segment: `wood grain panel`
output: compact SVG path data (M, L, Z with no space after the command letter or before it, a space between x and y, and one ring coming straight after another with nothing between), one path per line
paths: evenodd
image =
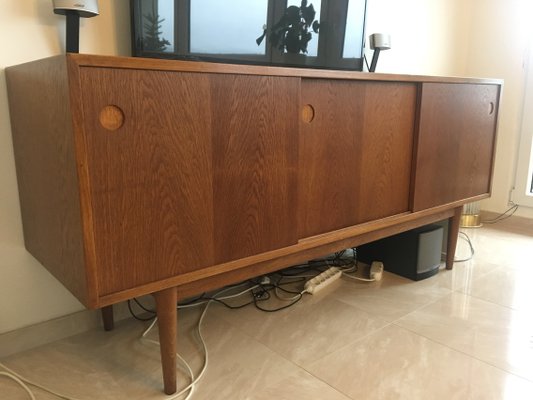
M18 185L23 225L25 245L29 252L35 257L83 303L87 306L94 306L96 299L96 293L88 288L85 266L77 172L76 168L74 138L70 112L68 79L65 57L55 57L6 69L7 84Z
M361 72L357 71L307 68L282 67L216 63L208 62L196 62L173 60L167 60L151 58L106 56L68 53L66 57L81 66L105 67L127 69L134 69L206 73L273 76L281 76L303 78L337 79L370 82L410 82L414 83L427 82L464 83L477 83L502 85L503 80L499 79L471 78L412 75Z
M213 237L210 93L208 76L198 74L94 68L83 68L81 74L89 175L93 213L99 289L101 295L110 293L179 274L213 264ZM124 114L123 126L112 132L100 124L100 111L110 105L118 107Z
M294 244L297 240L296 227L297 160L298 154L298 108L299 80L294 78L224 75L211 75L213 106L212 123L213 135L214 200L215 208L215 262L219 263Z
M420 114L418 148L416 160L416 171L414 188L413 207L414 211L480 195L489 193L491 180L495 140L497 109L499 94L499 86L493 85L423 83Z
M416 86L412 84L370 83L344 81L304 80L302 84L302 106L311 105L316 113L311 123L301 122L299 190L299 237L306 237L407 211L408 207L416 97Z

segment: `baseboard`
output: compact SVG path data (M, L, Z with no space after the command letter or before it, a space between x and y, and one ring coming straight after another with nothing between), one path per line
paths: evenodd
M79 312L8 332L0 335L0 357L4 357L71 336L96 328L100 325L99 311L94 310L85 310Z
M86 310L63 316L58 318L0 334L0 358L6 357L13 354L21 352L94 329L103 329L100 310ZM131 318L126 303L114 304L114 317L115 321ZM151 295L150 298L142 298L143 303L152 307Z
M480 214L482 224L486 227L492 227L496 229L512 232L533 236L533 218L526 217L513 215L508 218L504 217L500 214L494 212L484 211L482 210Z

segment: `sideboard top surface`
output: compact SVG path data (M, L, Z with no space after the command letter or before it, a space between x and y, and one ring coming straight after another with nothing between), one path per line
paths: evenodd
M81 67L96 67L130 69L138 69L168 71L196 72L228 74L263 75L310 78L340 79L374 81L417 82L417 83L432 82L455 83L495 84L503 85L503 80L488 78L430 76L419 75L378 73L373 73L354 71L283 67L217 63L194 61L171 60L133 57L108 56L70 53L51 57L66 58L71 65Z

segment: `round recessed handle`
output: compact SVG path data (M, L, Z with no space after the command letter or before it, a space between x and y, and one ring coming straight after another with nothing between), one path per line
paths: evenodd
M100 112L99 119L100 123L105 130L113 131L117 130L123 126L125 119L124 113L118 106L112 105L108 105L103 108Z
M314 120L315 116L315 110L313 106L309 104L305 104L307 105L304 105L301 112L301 116L302 120L306 123L310 123Z
M494 102L490 102L489 105L489 115L492 115L494 113L495 109L495 104Z

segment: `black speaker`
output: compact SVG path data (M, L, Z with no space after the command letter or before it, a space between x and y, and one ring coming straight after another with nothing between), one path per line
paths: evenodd
M357 247L357 260L369 264L374 261L379 261L383 262L385 270L416 281L428 278L438 273L439 268L441 261L441 256L443 236L443 226L431 224L373 242Z

